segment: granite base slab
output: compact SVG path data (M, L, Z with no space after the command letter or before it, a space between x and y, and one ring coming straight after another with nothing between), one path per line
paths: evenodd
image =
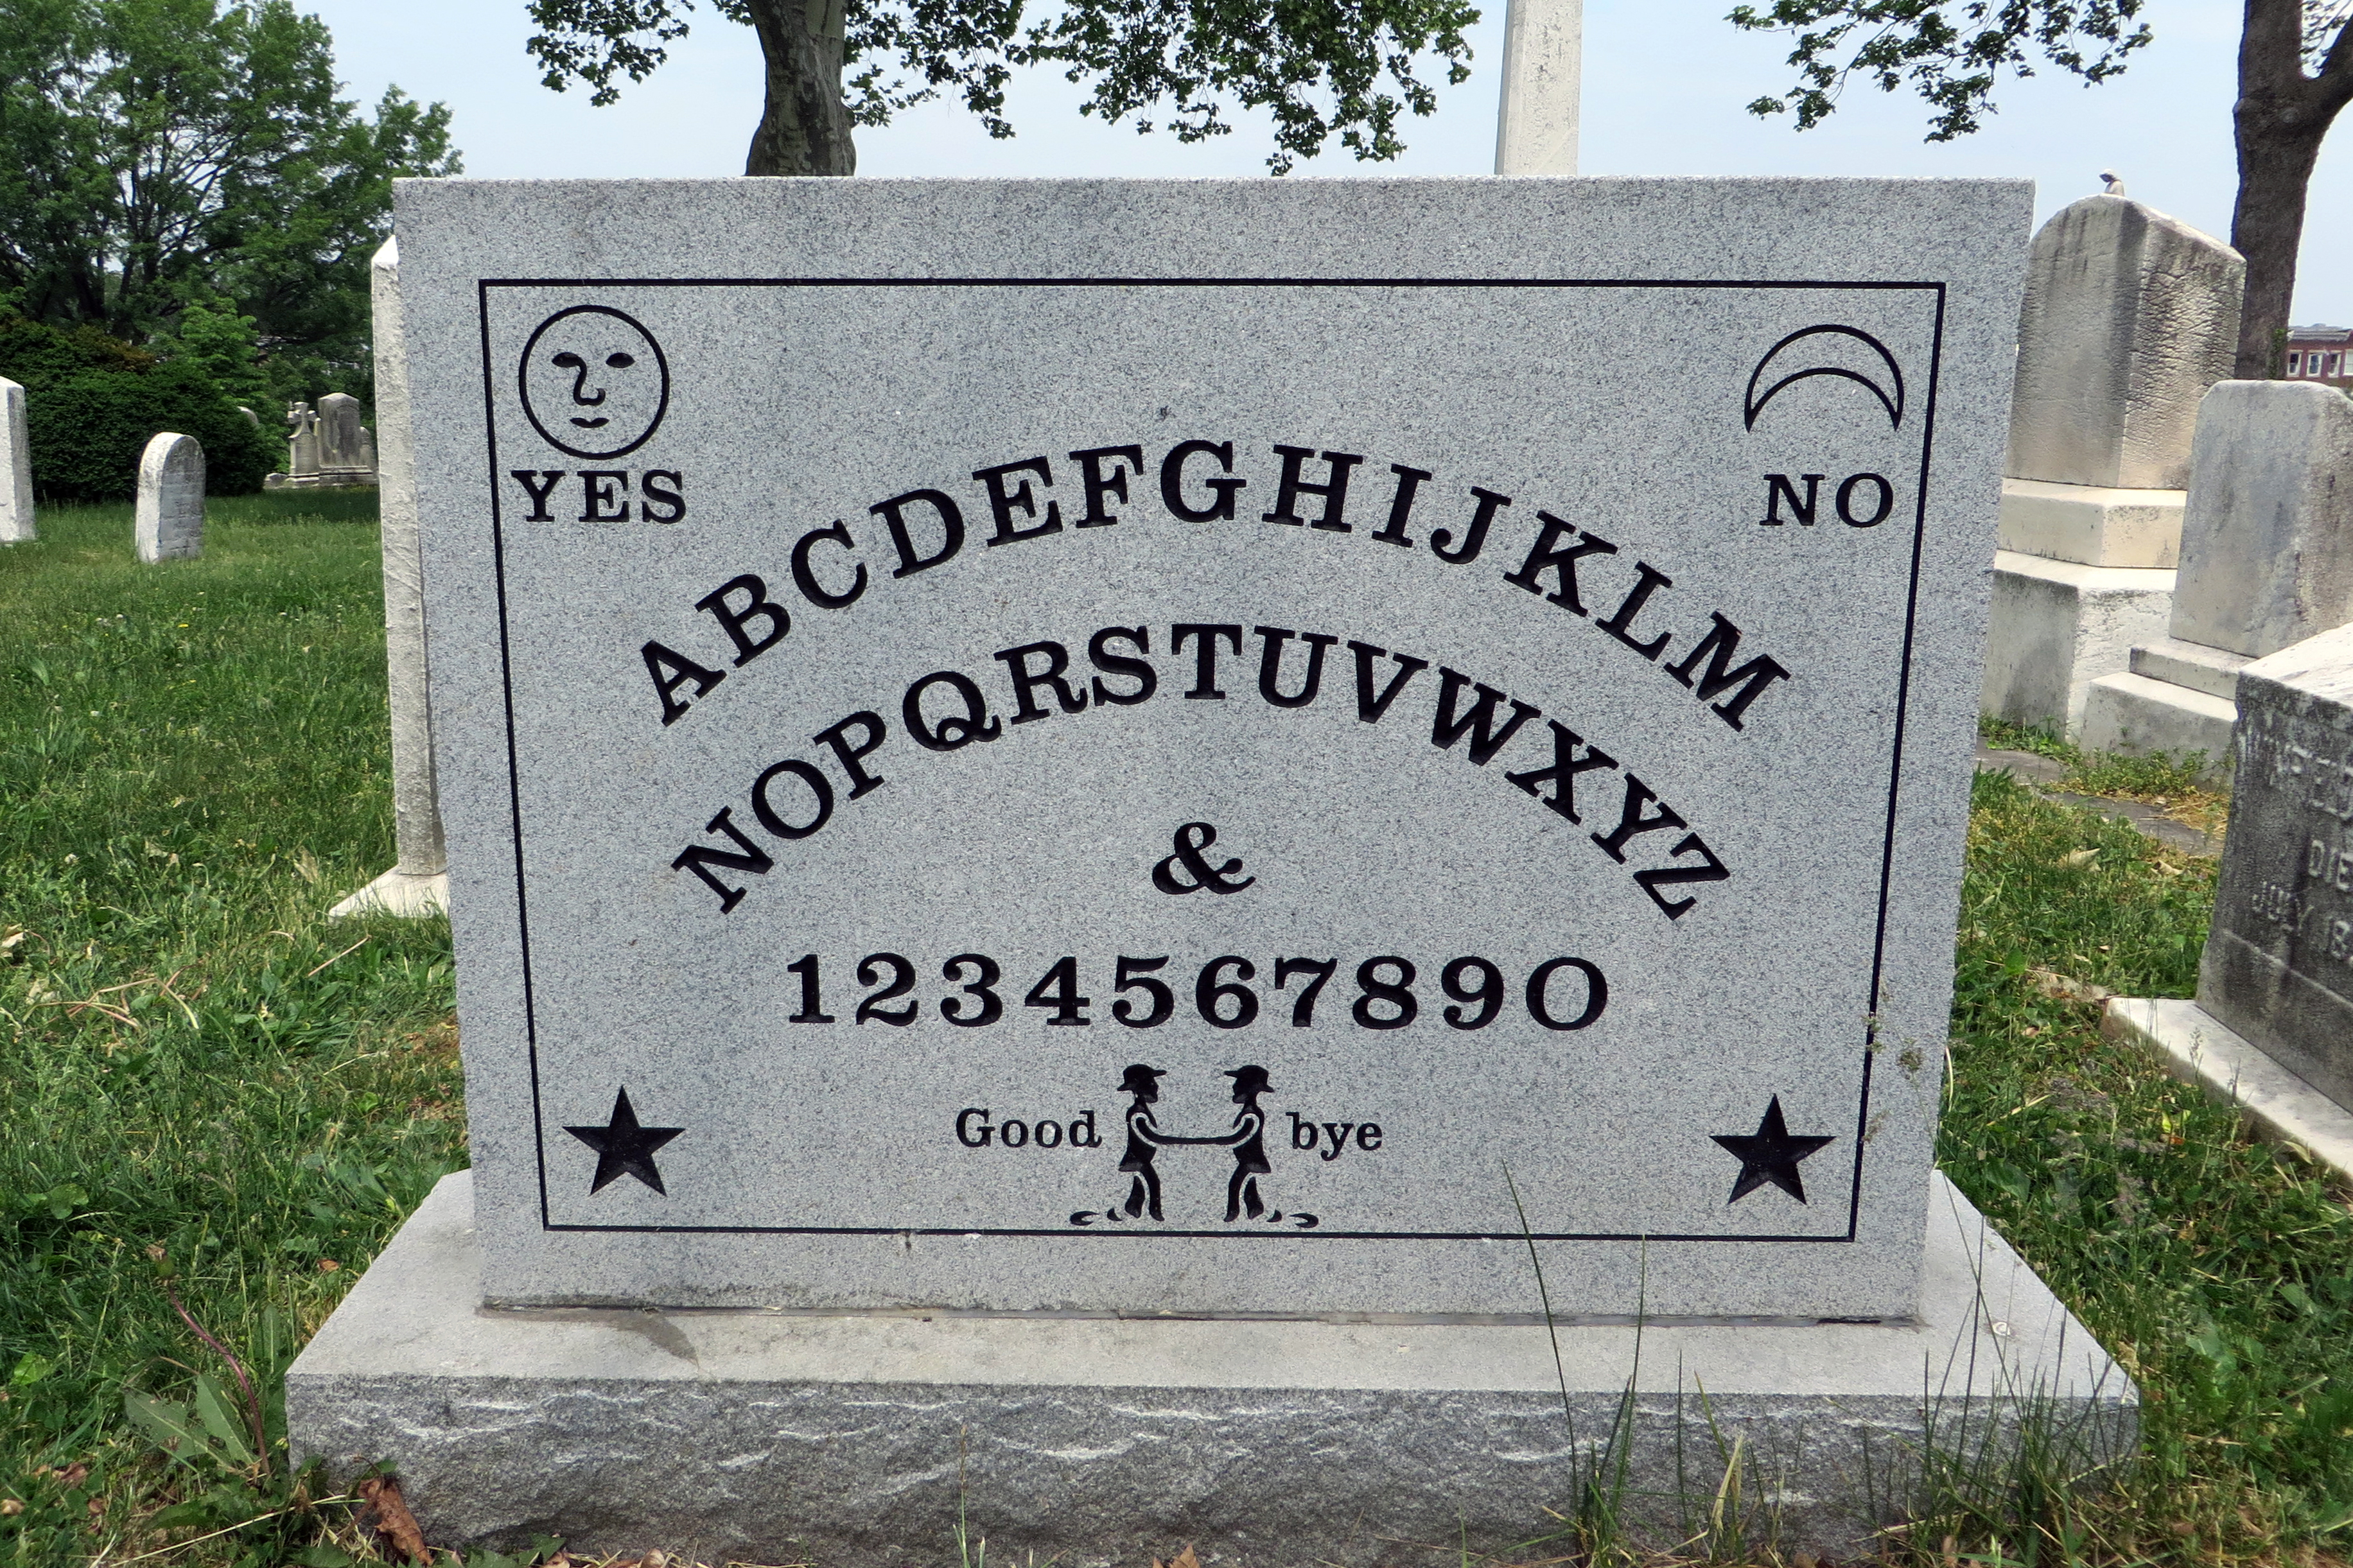
M2104 1037L2147 1052L2180 1079L2201 1086L2213 1100L2237 1108L2253 1131L2271 1142L2294 1144L2348 1181L2353 1181L2353 1111L2349 1111L2190 1000L2112 998L2101 1019Z
M2042 727L2073 737L2080 731L2092 683L2104 676L2126 670L2134 646L2157 641L2166 634L2176 574L2168 570L2087 565L2001 550L1995 554L1981 712L2014 722Z
M413 875L395 867L331 908L329 919L344 919L366 914L385 913L405 918L421 918L448 911L449 881L446 872L425 876Z
M2217 782L2227 775L2232 752L2232 736L2237 710L2234 701L2205 691L2128 671L2102 677L2091 685L2077 741L2086 752L2134 754L2167 753L2182 758L2203 752L2206 778Z
M1546 1326L1535 1321L1147 1320L1044 1315L481 1309L470 1173L444 1179L289 1372L287 1405L295 1451L345 1475L364 1460L388 1461L435 1544L514 1543L543 1531L593 1554L663 1549L709 1561L853 1564L936 1562L952 1553L958 1518L996 1553L1050 1556L1065 1564L1140 1563L1192 1541L1207 1563L1392 1564L1461 1547L1496 1551L1553 1531L1633 1380L1629 1490L1656 1496L1648 1530L1665 1542L1711 1506L1736 1437L1752 1542L1845 1554L1876 1528L1867 1499L1897 1496L1933 1410L1938 1443L1997 1444L2023 1420L2052 1422L2090 1462L2126 1450L2137 1437L2137 1393L2089 1334L1941 1175L1932 1199L1922 1317L1905 1322L1604 1322Z

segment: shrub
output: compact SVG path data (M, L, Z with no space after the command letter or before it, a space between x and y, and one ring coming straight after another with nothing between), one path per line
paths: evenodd
M157 362L155 356L87 328L61 330L17 317L0 321L0 373L25 384L31 462L36 489L47 501L84 501L125 500L135 493L139 461L149 438L164 430L193 436L204 448L211 494L242 494L257 490L281 450L272 433L256 427L192 357Z

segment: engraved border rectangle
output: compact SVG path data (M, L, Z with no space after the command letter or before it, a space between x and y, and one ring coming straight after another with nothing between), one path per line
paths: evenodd
M1877 1034L1875 1010L1883 968L1910 687L1944 336L1947 284L1930 280L1518 279L1338 277L1173 278L1124 277L733 278L673 279L607 278L480 279L476 284L482 362L485 441L488 458L517 922L542 1230L662 1234L1174 1238L1335 1240L1853 1243L1859 1235L1862 1173ZM1217 1230L1113 1231L1091 1228L612 1225L552 1221L548 1201L544 1113L542 1106L510 651L511 641L490 313L493 289L595 288L1288 288L1706 289L1924 292L1935 300L1911 556L1908 574L1869 988L1874 1013L1865 1025L1846 1232L1829 1236L1648 1233Z

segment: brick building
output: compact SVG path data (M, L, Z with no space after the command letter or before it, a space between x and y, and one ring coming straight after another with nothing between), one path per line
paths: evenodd
M2316 325L2290 328L2285 353L2284 374L2287 378L2320 380L2345 389L2353 389L2353 329Z

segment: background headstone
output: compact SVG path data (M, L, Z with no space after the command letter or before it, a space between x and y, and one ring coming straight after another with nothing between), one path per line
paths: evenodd
M206 465L201 445L192 437L165 431L152 437L142 456L135 504L134 542L139 560L150 563L168 559L197 557L202 553L205 518Z
M376 454L374 440L362 420L362 406L356 398L342 393L330 393L318 400L320 484L332 486L365 485L376 483Z
M2353 399L2332 388L2302 382L2223 382L2207 395L2200 413L2169 634L2135 646L2128 671L2095 681L2087 707L2083 742L2100 751L2203 752L2219 776L2232 753L2232 700L2242 666L2353 619Z
M2170 628L2174 638L2259 658L2353 620L2353 400L2336 389L2302 382L2227 382L2210 392L2198 428L2195 467Z
M308 402L298 400L290 405L286 419L291 427L289 440L289 478L301 479L317 475L321 466L320 417Z
M2089 487L2181 489L2189 483L2189 452L2200 402L2208 387L2229 376L2245 263L2231 247L2136 200L2102 195L2078 200L2051 218L2034 237L2021 320L2017 383L2011 407L2007 472L2014 478Z
M448 908L447 858L433 756L418 521L410 431L406 343L400 302L397 239L388 239L373 259L372 277L376 410L383 437L380 510L397 864L329 911L336 918L372 911L417 916Z
M2121 194L2076 201L2047 222L2034 238L2021 321L1983 708L1990 715L2082 738L2094 680L2126 670L2134 646L2162 638L2179 551L2192 436L2200 396L2231 371L2245 264L2232 248Z
M25 389L17 383L0 377L0 543L26 542L37 538L34 496L29 458Z
M2251 663L2239 673L2237 754L2231 821L2211 930L2201 965L2199 1001L2202 1008L2349 1110L2353 1108L2353 625L2313 637Z

